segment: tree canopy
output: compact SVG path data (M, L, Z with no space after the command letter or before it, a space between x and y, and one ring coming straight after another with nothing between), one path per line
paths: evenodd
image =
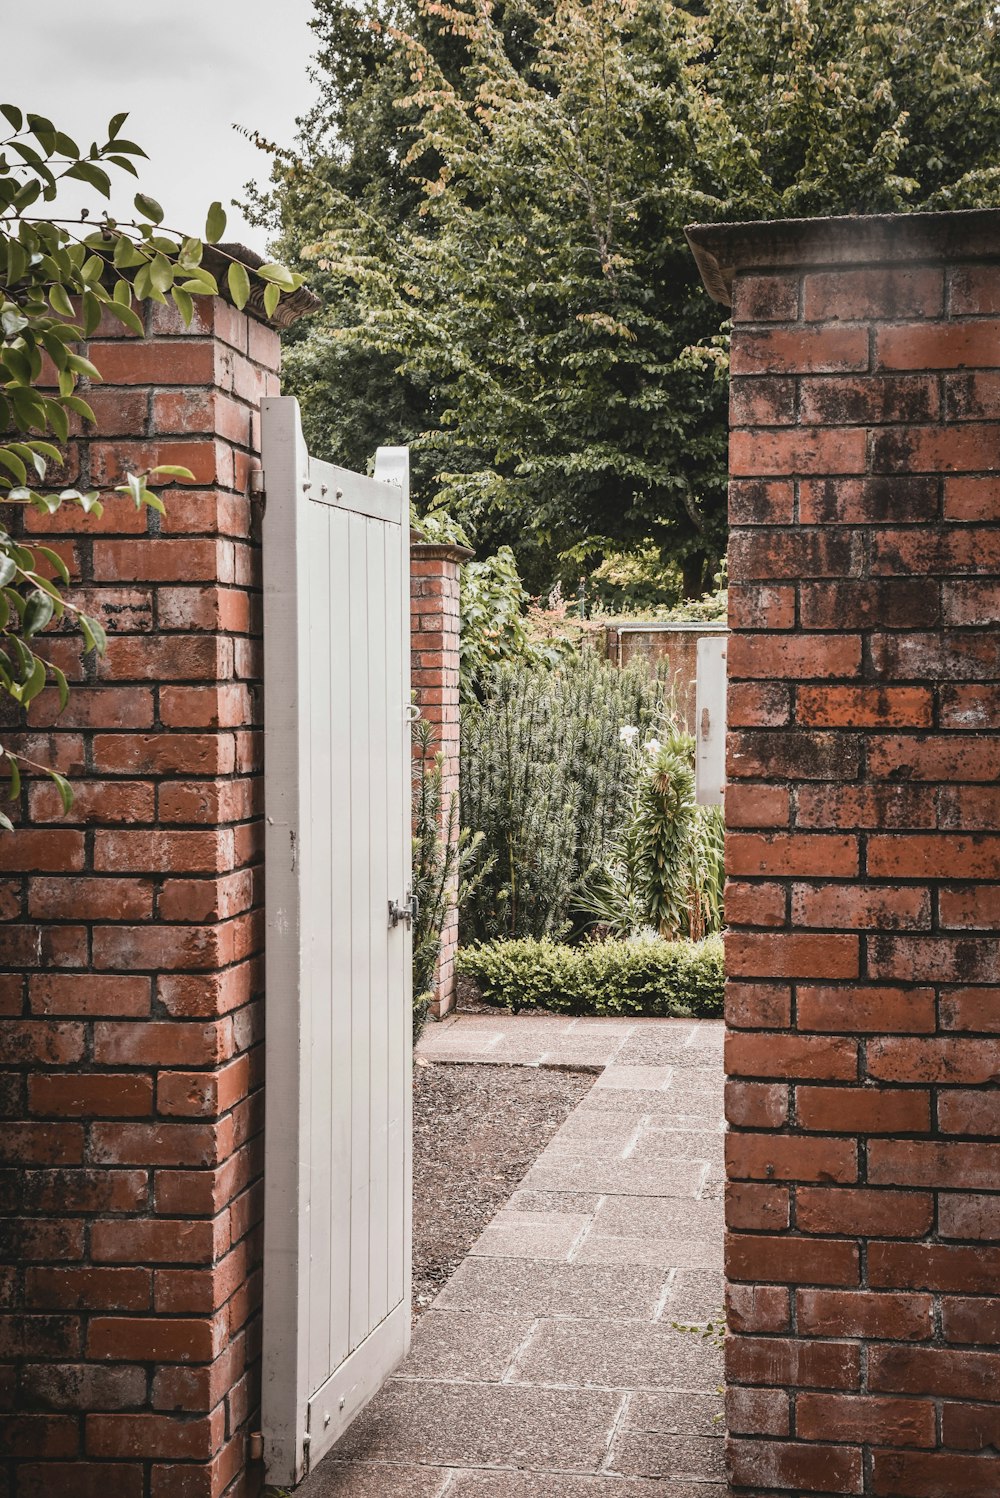
M275 229L281 256L307 271L326 308L290 341L285 386L300 396L313 448L346 462L365 462L378 441L412 441L422 503L449 505L484 548L509 542L535 588L608 551L656 546L696 593L709 578L725 542L726 329L698 279L682 231L690 222L1000 204L1000 72L993 0L687 0L505 0L315 0L320 101L305 121L297 151L275 153L273 190L255 205Z

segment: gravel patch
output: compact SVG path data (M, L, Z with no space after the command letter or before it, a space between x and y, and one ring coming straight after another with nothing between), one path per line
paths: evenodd
M596 1080L591 1072L482 1064L446 1065L417 1063L414 1070L413 1310L415 1318L428 1307L489 1222L506 1203L540 1153Z

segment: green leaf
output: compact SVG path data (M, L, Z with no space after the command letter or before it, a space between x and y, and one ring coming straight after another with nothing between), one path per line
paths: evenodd
M54 400L47 400L44 407L44 411L48 424L60 442L67 442L69 433L69 425L65 408L71 408L70 404L74 397L70 396L65 398L61 404Z
M85 640L85 647L87 651L94 650L102 656L106 653L107 641L105 631L99 621L91 616L80 613L79 618L79 624Z
M134 177L138 177L139 173L133 162L128 157L108 154L104 159L108 162L124 170Z
M70 574L64 561L57 552L46 546L38 545L37 551L46 558L64 583L68 584L70 580ZM61 502L62 496L59 496Z
M96 425L96 417L90 405L81 396L73 395L64 399L63 404L65 409L79 415L86 421L92 425Z
M169 260L161 253L157 251L149 267L150 281L155 290L162 293L168 291L172 287L174 278L174 270Z
M215 296L219 294L218 285L213 275L200 267L196 276L192 274L191 278L180 283L180 289L193 295L204 295Z
M291 272L283 265L272 263L266 263L258 268L257 273L261 278L279 285L284 289L291 291L295 289L295 280Z
M164 464L153 467L150 471L150 477L168 476L195 483L195 476L189 468L179 465Z
M76 312L72 302L64 286L57 282L52 285L49 292L49 302L53 309L61 316L71 318L76 316Z
M236 308L241 310L245 307L250 295L250 282L246 268L238 262L234 261L229 263L227 279L229 291Z
M265 288L264 293L264 303L265 311L268 317L272 317L280 301L282 292L281 287L273 283L269 283Z
M48 593L40 589L36 589L28 597L22 627L24 635L29 638L43 630L51 622L54 612L54 601Z
M81 355L70 353L67 362L68 367L76 373L86 375L89 379L100 381L102 377L100 372L90 360Z
M139 214L157 226L163 221L164 212L160 204L150 196L140 192L135 195L134 203ZM118 150L122 149L120 144Z
M137 510L142 508L146 485L144 476L128 473L124 484L116 486L116 491L131 496Z
M191 327L194 309L192 297L180 287L175 285L171 289L171 296L181 315L185 327Z
M131 239L126 233L120 233L116 241L113 259L114 266L119 269L128 269L147 264L148 257Z
M50 778L55 784L60 795L64 812L69 812L73 804L74 796L71 786L64 776L51 769L46 771ZM60 698L60 712L66 704ZM55 673L55 668L51 668L54 674L62 675L62 673ZM63 684L65 687L65 678L62 677Z
M0 552L0 588L8 586L16 576L17 572L17 567L13 558L5 552Z
M139 336L143 335L144 331L143 324L136 312L129 306L115 299L106 304L108 313L123 325Z
M216 201L212 203L209 209L206 221L205 238L209 243L216 243L221 240L225 232L227 223L227 215L220 202Z
M88 161L78 161L63 174L68 178L85 182L92 186L106 198L111 198L111 179L103 169Z
M22 111L13 105L7 104L0 104L0 112L12 127L15 132L19 132L23 127L24 121Z
M15 800L19 796L21 785L21 778L17 758L8 754L4 756L8 760L10 779L10 786L7 799L11 801Z
M61 669L49 663L49 671L54 679L59 695L59 705L60 711L64 710L69 700L69 688L65 675Z
M10 447L0 447L0 463L9 470L22 485L26 483L27 477L27 470L23 461Z
M115 114L109 123L108 132L109 142L115 140L128 117L128 111Z

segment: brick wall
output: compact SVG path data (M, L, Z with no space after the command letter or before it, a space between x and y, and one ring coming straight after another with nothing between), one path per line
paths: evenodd
M729 711L727 1085L730 1465L735 1491L983 1498L1000 1490L1000 736L1000 214L983 213L700 229L691 236L709 288L733 304Z
M91 393L101 437L79 445L66 475L103 488L125 468L167 461L189 465L198 484L171 490L163 518L112 498L99 521L76 512L30 523L35 534L55 535L73 573L76 595L104 620L110 639L106 660L80 662L78 640L46 636L42 647L78 685L64 715L47 693L33 707L23 751L72 775L77 801L66 815L50 783L31 781L20 813L32 826L0 840L0 934L4 949L0 1018L0 1188L5 1216L0 1231L0 1397L7 1410L0 1461L3 1498L208 1498L249 1493L245 1444L257 1418L262 1194L261 991L261 744L258 694L260 613L257 518L248 480L258 447L258 399L276 389L277 333L220 301L200 307L190 333L166 309L152 308L147 342L102 327L89 350L108 382Z
M414 702L434 731L434 751L443 753L443 789L445 805L459 792L459 646L460 632L459 565L473 553L459 546L431 544L415 541L411 548L411 665ZM458 904L452 904L443 929L441 955L438 967L437 996L430 1012L440 1018L454 1008L456 993L455 959L458 942ZM457 818L453 832L458 836Z

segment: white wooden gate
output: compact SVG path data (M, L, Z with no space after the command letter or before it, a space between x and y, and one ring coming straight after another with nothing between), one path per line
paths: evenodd
M411 943L406 910L410 875L409 505L407 449L380 449L373 480L309 458L294 398L263 401L266 859L266 1071L263 1429L268 1481L293 1485L320 1459L405 1354L409 1344L411 1228Z

